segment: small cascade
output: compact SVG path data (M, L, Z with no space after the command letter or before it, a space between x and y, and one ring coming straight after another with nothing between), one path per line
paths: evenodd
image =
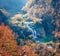
M33 38L37 38L36 34L36 30L34 30L29 26L30 22L24 22L24 23L28 29L32 32Z

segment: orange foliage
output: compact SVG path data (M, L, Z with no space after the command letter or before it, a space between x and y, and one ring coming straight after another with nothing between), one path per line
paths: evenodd
M32 52L34 50L31 50L30 46L24 45L26 46L22 46L19 51L20 56L26 56L24 55L29 56L39 56L39 55Z
M15 55L12 53L17 53L17 50L18 48L16 40L14 38L14 34L13 36L12 32L8 26L4 26L4 24L0 25L0 53L5 56L9 56L9 53L11 55Z

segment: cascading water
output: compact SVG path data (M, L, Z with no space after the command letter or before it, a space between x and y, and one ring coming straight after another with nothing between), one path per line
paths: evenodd
M24 23L27 27L32 33L34 39L37 38L36 34L36 30L34 30L29 26L30 22L24 22Z

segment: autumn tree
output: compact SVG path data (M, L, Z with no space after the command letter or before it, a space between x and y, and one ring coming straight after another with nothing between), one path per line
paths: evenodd
M0 54L6 56L12 55L16 55L17 56L18 47L17 44L16 40L14 38L14 34L13 34L11 29L7 26L6 26L2 23L0 26Z

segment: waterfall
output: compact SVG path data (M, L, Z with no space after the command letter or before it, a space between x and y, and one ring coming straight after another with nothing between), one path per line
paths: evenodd
M24 23L28 29L32 32L33 38L37 38L36 34L36 30L34 30L28 25L32 22L24 22Z
M37 38L36 33L36 31L34 29L33 31L32 34L33 32L33 37L36 38Z

